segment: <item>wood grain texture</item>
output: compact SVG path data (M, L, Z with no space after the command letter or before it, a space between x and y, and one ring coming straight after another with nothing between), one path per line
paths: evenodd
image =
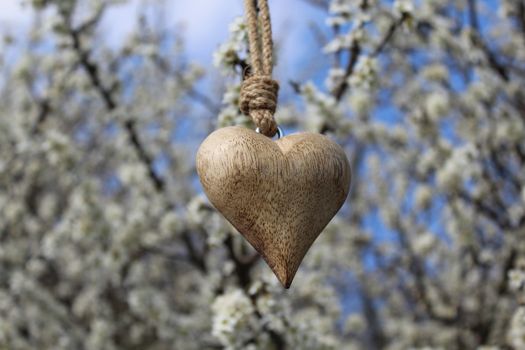
M344 203L349 191L351 176L349 163L342 148L323 135L311 133L298 133L287 136L276 141L243 127L227 127L218 130L209 135L199 148L197 155L197 171L204 189L210 201L216 208L249 242L263 257L285 288L289 288L299 266L311 245Z

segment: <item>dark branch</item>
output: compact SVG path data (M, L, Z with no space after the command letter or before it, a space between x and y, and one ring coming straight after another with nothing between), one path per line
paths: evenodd
M468 4L469 22L470 26L479 32L479 22L477 10L477 1L475 0L468 0Z
M373 52L371 56L375 57L382 53L382 52L393 37L396 31L403 23L408 17L408 15L407 14L403 14L400 18L400 19L393 22L392 22L385 35L379 44Z
M345 71L344 78L339 86L334 90L333 95L337 101L341 100L347 90L348 86L348 79L353 73L361 51L361 47L358 42L354 42L350 50L350 57Z
M81 32L77 29L70 28L69 33L73 44L73 48L77 54L81 65L90 78L92 84L103 100L108 111L116 109L117 105L112 95L112 91L104 86L101 80L98 66L93 62L91 61L89 51L82 48L80 38ZM165 184L164 180L155 172L152 158L146 151L140 139L133 120L129 119L124 123L124 127L128 134L131 143L136 152L139 159L146 167L148 175L158 193L164 190Z
M224 243L226 247L230 259L234 262L235 270L240 286L244 289L248 288L251 280L250 277L251 270L254 265L258 261L259 255L257 254L248 258L238 257L235 253L233 245L233 238L230 234Z
M51 105L49 100L47 99L43 99L38 102L38 112L36 120L31 131L33 135L39 134L41 125L46 121L51 111Z
M186 94L191 98L205 107L211 114L216 115L220 112L220 107L216 104L207 96L197 90L192 86L186 82L183 75L179 72L171 68L169 63L159 55L155 54L153 57L154 61L159 69L163 74L170 75L174 76L177 81L186 89Z
M189 232L184 232L182 235L183 240L187 248L190 260L196 266L203 272L207 272L207 268L205 263L204 254L199 254L193 243L191 236Z
M98 66L90 59L89 51L82 48L80 38L81 33L78 29L70 28L69 33L73 44L73 48L76 52L78 56L80 64L88 75L92 84L101 97L108 111L112 111L117 108L117 104L113 96L112 90L106 88L102 82ZM133 120L129 119L124 122L124 128L128 135L130 142L138 156L139 160L143 163L147 170L149 178L154 186L155 190L159 193L164 193L165 189L165 181L154 170L152 157L147 153L145 148L141 141ZM188 234L184 234L182 238L188 252L190 260L199 270L206 271L204 258L204 254L200 255L194 246ZM173 205L168 205L168 209L173 209Z

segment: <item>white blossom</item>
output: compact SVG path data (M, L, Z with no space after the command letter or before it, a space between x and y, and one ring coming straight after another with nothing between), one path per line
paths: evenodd
M241 17L233 19L227 39L215 48L214 68L198 64L185 45L193 45L170 19L170 7L161 1L143 4L124 32L115 20L133 1L28 0L36 16L31 28L2 26L0 58L0 349L296 349L524 349L525 245L525 133L523 99L525 50L519 2L506 0L492 6L479 1L473 10L467 2L395 0L309 1L329 8L329 13L315 12L315 23L326 23L316 41L304 34L304 43L288 36L297 29L278 24L280 8L271 8L276 46L288 46L281 52L309 63L288 68L284 59L274 74L282 86L275 120L289 132L310 131L325 134L343 147L352 166L352 188L344 206L309 249L290 289L284 290L262 258L204 196L195 169L195 149L212 129L235 124L254 129L253 121L238 110L242 66L250 65L245 24ZM201 23L212 40L220 30Z
M513 316L511 321L510 328L508 334L510 344L516 348L520 348L525 347L525 307L521 306L516 310Z
M406 14L411 15L414 11L414 4L412 0L396 0L393 5L394 9L395 12L406 15Z
M431 203L432 197L433 195L432 190L429 186L423 185L417 187L415 194L415 204L417 208L422 209L426 209Z
M223 43L213 55L213 62L215 66L219 68L232 69L239 60L239 53L244 50L245 50L247 42L246 26L242 17L237 17L230 25L229 29L230 35L229 41Z
M525 285L525 271L520 269L520 270L515 269L510 271L509 271L508 275L510 287L514 290L520 290L524 289Z
M441 91L437 91L427 96L425 103L426 112L432 120L436 120L443 116L449 111L450 101L448 97L445 93Z
M212 334L219 339L224 346L234 349L241 348L246 340L250 339L254 331L253 327L255 323L254 314L254 308L250 299L240 290L233 290L225 294L217 297L212 306L213 314L213 323Z
M349 84L353 87L358 88L369 89L375 86L377 82L377 76L378 64L376 59L369 57L362 57L358 61L354 72L349 79Z

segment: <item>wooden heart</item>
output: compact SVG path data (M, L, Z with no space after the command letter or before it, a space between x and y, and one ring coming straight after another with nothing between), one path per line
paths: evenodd
M209 135L199 148L197 155L197 171L206 194L211 202L263 257L285 288L289 287L300 264L311 245L344 203L349 191L351 176L349 163L342 148L323 135L311 133L298 133L287 136L276 141L243 127L227 127L218 130Z

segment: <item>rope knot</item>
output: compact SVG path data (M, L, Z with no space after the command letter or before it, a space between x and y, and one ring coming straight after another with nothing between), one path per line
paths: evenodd
M277 133L277 125L273 117L277 104L279 84L269 76L259 75L255 75L245 79L241 86L239 106L242 113L252 118L261 133L267 136L272 137Z

